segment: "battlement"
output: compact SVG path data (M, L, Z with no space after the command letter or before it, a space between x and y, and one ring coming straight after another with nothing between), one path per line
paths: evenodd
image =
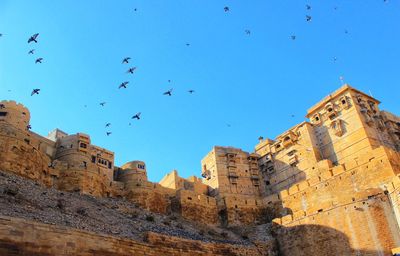
M20 112L24 112L29 113L29 111L27 107L26 107L22 104L12 100L2 100L1 102L0 100L0 104L3 104L6 108L19 110Z
M14 101L0 101L0 121L3 121L18 128L19 129L23 130L27 130L30 120L30 113L28 109L23 105Z

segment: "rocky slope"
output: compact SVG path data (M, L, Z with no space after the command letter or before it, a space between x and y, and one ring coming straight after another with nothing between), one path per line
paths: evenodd
M152 213L140 208L133 203L123 199L109 198L98 198L77 193L71 193L45 187L36 182L8 173L0 171L0 215L22 218L39 222L64 226L105 234L142 241L144 233L148 231L200 241L239 244L251 244L250 239L261 240L252 229L247 228L245 234L241 233L239 229L226 229L198 224L183 219L178 215L161 215Z

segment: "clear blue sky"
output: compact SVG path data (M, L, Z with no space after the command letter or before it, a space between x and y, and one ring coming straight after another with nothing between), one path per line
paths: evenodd
M394 0L326 0L322 1L278 0L229 1L203 0L175 0L88 1L52 0L34 1L0 0L0 76L0 98L21 102L30 109L32 129L42 135L57 127L69 133L83 132L91 135L92 143L115 151L117 166L136 158L146 162L150 180L159 181L164 174L175 168L185 177L195 174L200 175L201 168L200 161L214 145L233 146L252 151L260 135L273 138L303 120L308 108L341 85L340 76L353 86L372 94L383 102L381 108L400 114L400 0ZM27 40L33 33L40 33L38 44L27 44ZM122 65L120 60L129 55L133 59L129 65ZM163 96L162 92L174 87L173 97ZM142 119L138 121L129 119L137 112L142 112ZM134 76L124 73L131 66L137 66ZM122 81L130 81L127 89L117 89ZM41 88L40 95L30 96L32 88ZM33 63L36 57L44 57L43 65ZM31 48L37 49L34 55L27 54ZM312 22L306 22L306 15L312 15ZM107 122L112 123L110 130L104 127ZM103 101L108 102L104 108L98 104ZM229 6L230 12L224 12L224 6ZM106 137L106 131L112 131L112 136ZM188 94L189 89L196 90L193 95ZM290 35L296 35L296 40L291 40ZM313 8L306 11L306 4ZM246 36L245 29L252 31Z

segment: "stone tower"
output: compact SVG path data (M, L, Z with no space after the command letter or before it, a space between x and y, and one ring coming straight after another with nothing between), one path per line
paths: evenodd
M12 125L16 128L22 130L27 130L30 120L30 113L28 109L24 106L21 104L17 103L14 101L1 101L0 104L0 120Z

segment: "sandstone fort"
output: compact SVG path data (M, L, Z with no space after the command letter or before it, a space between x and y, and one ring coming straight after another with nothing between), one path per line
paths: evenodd
M41 189L51 189L98 200L109 198L133 203L147 212L162 216L174 214L194 227L216 227L227 232L241 232L251 227L250 232L240 235L243 242L205 241L185 237L148 232L145 239L138 241L111 234L102 234L55 223L44 223L34 218L24 218L10 214L0 214L0 255L288 255L393 255L400 245L400 118L390 112L379 110L380 101L367 94L348 85L344 85L307 110L306 116L309 121L302 122L284 132L276 138L260 138L252 153L235 147L215 146L201 159L201 177L181 178L176 170L165 175L158 184L147 180L146 162L135 160L116 167L114 153L109 149L98 147L87 133L68 134L57 128L44 137L29 129L31 114L26 107L13 101L0 101L0 172L38 183ZM3 194L14 194L3 189ZM89 213L85 218L92 218Z

